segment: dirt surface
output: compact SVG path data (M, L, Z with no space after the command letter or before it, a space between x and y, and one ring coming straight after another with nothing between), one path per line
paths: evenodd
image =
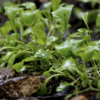
M0 83L4 81L4 80L8 80L9 78L13 78L14 77L16 73L14 69L10 68L6 67L8 68L0 68Z
M4 96L9 97L28 97L34 93L34 92L38 91L43 83L44 83L45 77L39 76L41 77L37 76L39 77L27 76L22 76L20 77L12 78L4 81L1 83L0 84L0 97L6 97Z

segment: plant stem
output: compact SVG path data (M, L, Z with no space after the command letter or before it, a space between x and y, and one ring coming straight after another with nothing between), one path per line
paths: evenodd
M49 37L52 30L53 29L50 29L47 35L47 37Z
M53 20L53 26L54 24L53 32L53 36L55 36L55 26L56 22L54 17Z
M21 41L23 40L22 34L24 33L23 25L21 21L21 15L22 11L19 12L20 20L20 29Z
M73 81L77 80L67 72L65 72L65 76L67 76L73 80Z
M68 35L69 39L71 39L70 34L68 30L68 25L66 28L66 31Z
M17 38L17 29L16 31L15 23L12 21L10 21L12 27L14 32L16 35Z
M95 76L98 76L96 70L97 72L94 61L91 61L91 63L94 69L94 72Z
M23 36L22 35L24 32L23 26L21 20L20 23L20 29L21 41L23 40Z
M85 68L86 70L86 67L84 57L84 53L82 57L81 56L83 68L82 70L84 71Z

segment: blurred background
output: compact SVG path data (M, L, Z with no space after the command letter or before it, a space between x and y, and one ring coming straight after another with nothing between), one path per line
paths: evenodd
M89 12L89 16L88 21L89 27L92 31L93 29L92 40L96 40L100 38L100 14L99 15L100 11L100 0L62 0L62 2L69 4L73 4L74 6L70 19L69 23L71 24L70 30L69 28L70 33L76 32L78 28L86 28L86 27L82 19L82 17L81 19L83 13L88 11ZM3 7L5 3L10 1L11 2L17 3L18 5L18 3L29 2L34 2L36 5L38 9L43 10L44 8L44 4L50 1L51 0L0 0L0 27L4 25L4 24L8 19L6 15L5 16L5 12L3 8Z

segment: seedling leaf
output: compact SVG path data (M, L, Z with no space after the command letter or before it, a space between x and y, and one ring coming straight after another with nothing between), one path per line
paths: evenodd
M82 17L88 30L89 30L88 21L88 12L84 13L84 15Z
M51 0L52 4L52 8L54 12L58 7L61 1L62 0Z
M64 7L60 6L56 11L52 12L53 17L57 20L55 21L58 21L62 26L63 27L66 29L67 26L68 28L68 23L71 13L73 6L74 5L68 5Z

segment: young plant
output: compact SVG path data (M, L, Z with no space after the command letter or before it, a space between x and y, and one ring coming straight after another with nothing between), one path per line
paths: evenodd
M0 67L9 67L14 68L17 72L21 72L26 70L33 71L42 70L43 74L43 75L47 77L47 79L42 86L39 92L38 91L38 95L43 95L47 93L47 89L46 86L49 80L54 77L57 79L59 76L63 76L71 82L63 80L65 81L60 83L56 90L57 92L62 91L65 87L70 85L75 86L75 90L74 91L69 97L78 93L81 93L90 89L91 90L100 91L99 81L100 77L100 60L99 62L100 56L100 41L92 41L91 39L91 35L92 31L90 29L89 31L88 20L88 13L84 13L83 19L86 25L87 29L83 28L78 29L78 32L71 34L70 34L68 30L69 24L68 24L73 6L73 5L60 4L61 0L56 0L59 1L57 5L54 4L57 3L53 0L50 0L52 1L45 4L45 9L42 11L36 8L35 4L32 2L27 2L22 4L14 5L16 4L5 5L5 12L9 19L0 29L0 39L1 37L0 44L1 44L0 51L0 59L1 57L0 63ZM61 42L63 39L64 32L66 29L68 36L66 40ZM91 67L87 69L86 62L91 62ZM46 34L45 29L46 26L49 30L49 32L50 33ZM58 33L56 32L61 32L61 36L59 39ZM52 10L51 15L50 12L51 8ZM82 62L81 64L79 60L83 61ZM81 90L82 87L85 90ZM45 15L45 19L43 15ZM56 28L57 31L55 31ZM95 83L97 82L98 84Z

